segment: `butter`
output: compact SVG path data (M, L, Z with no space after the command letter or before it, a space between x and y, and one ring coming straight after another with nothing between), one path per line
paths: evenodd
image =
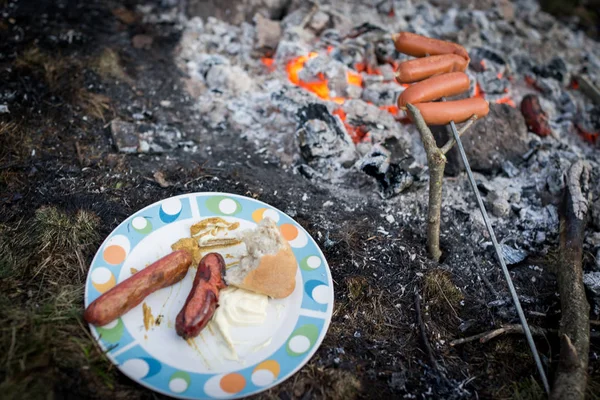
M241 289L233 287L229 287L220 291L219 298L219 305L213 317L213 321L224 340L237 358L234 346L237 342L234 341L231 335L231 328L234 327L263 325L267 317L268 296L254 293Z

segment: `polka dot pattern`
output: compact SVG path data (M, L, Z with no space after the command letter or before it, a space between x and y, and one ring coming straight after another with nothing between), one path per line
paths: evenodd
M302 248L307 245L308 241L307 235L301 230L293 224L286 223L280 226L280 230L283 236L289 243L292 248Z
M246 385L246 380L240 373L231 373L227 374L223 374L214 376L207 380L204 386L204 389L207 394L213 398L226 398L238 393L244 389Z
M317 339L319 335L319 329L315 325L311 324L305 324L294 331L291 335L287 342L287 353L291 356L299 356L305 353L313 346Z
M311 299L315 301L320 304L327 304L329 300L329 289L326 283L316 280L308 280L305 285L305 291Z
M124 331L124 324L120 318L102 327L97 327L96 329L102 340L110 344L116 343L120 340L123 335Z
M206 202L206 206L210 211L216 215L221 215L232 216L241 212L242 208L240 202L233 198L224 196L215 196L209 198Z
M115 235L109 239L105 246L102 254L105 262L111 265L118 265L122 263L126 258L130 250L130 242L128 238L124 235Z
M253 371L251 378L253 384L259 387L267 386L271 384L278 378L281 368L278 362L274 360L266 360L257 365Z
M92 286L101 293L104 293L112 288L116 285L116 279L112 272L108 268L100 267L93 270L91 274Z
M145 217L139 216L141 217L137 217L132 220L131 224L134 230L135 231L141 234L147 234L151 232L152 230L152 225L149 219Z
M181 213L182 209L182 205L181 201L177 198L173 198L163 201L160 209L159 214L160 219L165 223L170 223L174 221L178 218Z
M178 371L171 375L169 382L169 389L174 393L181 393L185 392L188 388L190 384L191 380L190 376L187 372L183 371Z
M269 218L275 222L275 223L279 223L280 216L278 212L274 210L267 208L259 208L252 213L252 218L254 222L258 223L264 219L265 218Z
M321 266L322 265L322 261L320 257L315 255L310 255L312 256L305 257L300 263L300 268L304 270L309 271L315 270Z

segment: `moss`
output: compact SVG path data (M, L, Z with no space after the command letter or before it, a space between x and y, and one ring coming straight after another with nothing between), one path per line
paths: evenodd
M99 56L90 63L91 67L104 79L108 79L110 78L119 80L125 82L130 82L131 78L126 74L121 64L119 55L113 49L105 48Z
M437 312L449 312L456 313L457 308L460 306L460 302L465 298L461 291L452 281L449 273L440 269L436 269L427 273L424 278L423 292L425 300L432 311Z
M348 291L348 297L352 302L358 301L364 297L365 293L368 288L368 284L367 280L363 277L359 276L354 276L346 279L346 283Z

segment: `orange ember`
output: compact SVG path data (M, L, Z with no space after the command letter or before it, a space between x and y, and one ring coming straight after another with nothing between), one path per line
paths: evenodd
M578 123L575 124L575 125L580 136L583 139L588 142L592 144L597 144L595 143L599 140L600 134L600 132L592 132L588 131L582 126Z
M332 112L332 114L339 116L345 127L348 133L352 139L354 143L358 143L362 141L367 135L369 131L365 131L362 127L356 127L349 125L346 121L346 114L341 107Z
M502 104L507 104L512 107L516 109L516 105L515 102L511 99L509 95L506 96L501 98L497 100L492 101L493 103ZM485 94L478 83L476 82L473 94L473 97L478 97L485 98ZM510 91L507 89L504 90L507 94Z
M272 58L265 57L261 58L262 63L265 65L270 72L273 72L275 69L274 61L276 61Z
M508 96L507 96L495 101L495 103L502 104L507 104L512 107L516 109L516 105L514 101Z
M473 97L483 97L483 91L482 91L480 86L478 82L476 82L475 85L473 95Z

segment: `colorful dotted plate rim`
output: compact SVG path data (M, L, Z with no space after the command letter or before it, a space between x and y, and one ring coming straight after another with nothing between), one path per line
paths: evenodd
M126 219L107 237L94 257L88 274L84 297L86 307L101 294L115 285L121 269L128 255L148 234L174 222L192 218L199 219L214 216L232 216L257 223L265 216L274 219L290 243L298 262L302 280L302 302L296 323L292 332L279 348L260 362L223 373L199 373L182 370L154 358L136 341L120 318L104 327L89 326L92 333L109 358L124 374L144 386L168 396L187 399L201 399L220 398L237 399L265 391L283 382L305 365L316 352L323 340L331 321L334 297L331 273L324 255L312 237L295 221L285 213L261 201L243 196L227 193L206 192L181 195L161 200L138 211Z

